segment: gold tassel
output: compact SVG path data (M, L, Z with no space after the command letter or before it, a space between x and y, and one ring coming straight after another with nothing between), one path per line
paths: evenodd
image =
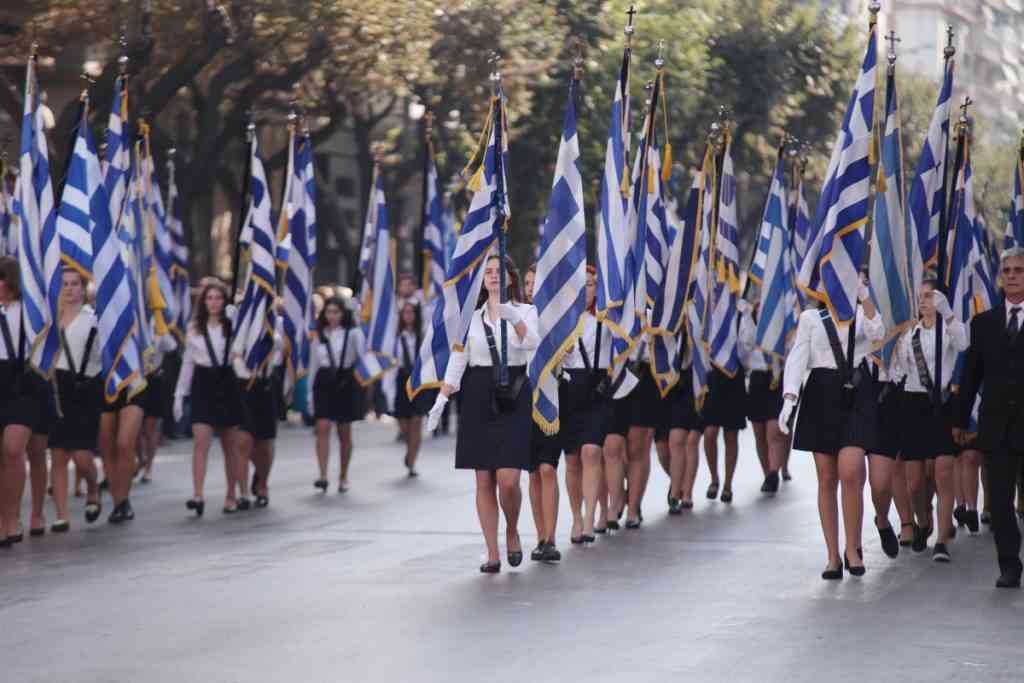
M672 147L670 143L666 142L665 146L661 176L663 182L668 183L671 178L673 160L672 153Z
M467 188L473 192L478 192L482 186L483 170L482 164L467 183Z
M656 185L656 170L649 167L647 175L647 190L649 195L653 195L655 193Z

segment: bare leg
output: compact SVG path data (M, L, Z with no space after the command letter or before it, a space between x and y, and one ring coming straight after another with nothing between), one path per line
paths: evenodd
M938 542L947 544L952 534L952 517L955 497L954 490L954 472L956 464L956 458L951 455L941 455L936 458L935 465L935 482L937 494L937 505L936 512L938 524Z
M833 568L841 565L838 547L838 465L836 457L830 454L814 453L818 482L818 500L819 514L827 550L827 559L828 567Z
M718 441L719 428L715 426L707 426L704 432L704 449L712 486L717 490L719 485L718 460Z
M962 476L961 480L964 493L964 504L968 510L978 510L978 505L981 455L980 451L970 449L964 451L961 455L960 460L962 464Z
M5 476L3 482L4 499L3 514L5 525L3 532L4 536L12 536L20 532L20 519L22 498L26 480L25 462L28 443L31 436L30 428L20 425L8 425L3 431L3 452Z
M326 481L328 478L328 467L330 444L330 439L331 421L326 419L318 419L315 426L316 432L316 450L319 472L319 480Z
M602 475L601 450L593 445L584 445L581 450L582 470L582 488L584 507L582 530L584 536L594 536L594 521L600 493ZM605 520L601 519L601 527L604 527Z
M769 443L767 433L766 422L751 422L754 435L757 455L764 476L767 477L770 471L769 460Z
M670 470L670 498L678 500L682 498L686 466L688 430L673 428L669 434L669 444L671 457Z
M52 473L53 498L56 510L56 521L65 521L69 520L68 505L68 469L69 453L64 449L56 448L51 451L53 456ZM41 524L34 524L33 528L40 528Z
M33 433L29 440L27 449L29 464L31 502L31 528L41 528L45 526L44 513L48 479L46 451L48 443L48 435ZM65 467L65 482L67 471Z
M904 461L899 458L892 463L891 467L893 502L899 516L901 524L900 539L904 544L912 541L911 525L913 521L913 512L906 475L906 469Z
M926 465L924 461L909 461L904 464L911 503L918 526L926 529L931 528L932 519L929 509L929 497L926 479Z
M252 492L254 496L268 496L268 483L274 455L275 440L271 439L265 440L255 440L252 451L252 458L257 484Z
M579 452L565 454L565 480L570 509L573 519L571 537L578 538L583 532L584 523L583 518L583 468ZM553 509L557 517L557 501L558 487L556 478L554 486L556 507ZM553 542L554 528L551 528L552 535L548 537L549 542ZM545 505L546 511L548 501L546 496ZM547 488L544 496L548 495Z
M625 439L617 434L608 434L605 440L603 451L606 479L609 499L608 520L615 520L620 516L625 506L623 485L625 474Z
M838 472L842 487L843 526L846 538L846 552L849 563L854 567L863 566L859 551L862 545L863 503L863 492L866 476L865 455L862 449L848 447L840 450L838 457Z
M628 460L627 477L629 484L629 510L627 516L628 520L636 521L640 520L642 502L650 474L650 457L651 443L653 439L653 428L631 427L628 436Z
M738 460L738 431L732 430L726 430L724 433L725 449L725 476L724 489L732 491L732 484Z
M422 439L422 417L409 418L407 428L405 432L406 440L406 464L409 469L414 472Z
M71 456L74 460L76 471L82 475L86 482L87 490L87 503L99 503L100 499L98 485L98 475L93 456L91 452L85 451L76 451L71 453Z
M554 544L557 525L557 521L559 497L559 486L556 468L543 463L540 467L540 474L542 486L542 490L544 525L544 536L549 544ZM518 476L515 483L518 490ZM574 508L574 516L577 514Z
M700 444L702 433L700 430L691 430L688 434L686 442L686 468L684 474L681 496L681 500L685 502L693 502L693 492L697 471L699 466Z
M115 456L116 460L112 463L117 476L111 479L111 494L115 504L128 500L135 471L138 440L144 416L143 409L137 406L130 405L121 409L117 414L117 428Z
M788 449L789 437L780 431L777 420L766 421L766 436L768 444L768 465L769 473L775 472L779 472L783 465L786 455Z
M160 442L161 436L158 427L159 420L155 417L147 417L144 419L142 432L143 438L143 473L144 478L148 479L152 471L153 464Z
M250 433L240 428L234 428L228 437L234 456L234 467L233 476L239 491L239 498L249 498L249 470L253 455L254 441ZM227 429L221 438L223 448Z
M534 521L538 543L546 542L543 505L543 488L539 465L537 470L529 473L528 480L528 493L532 515Z
M347 487L349 468L351 463L353 451L352 432L351 423L339 423L337 428L340 443L341 457L341 465L340 482Z
M890 527L888 516L892 501L892 475L894 460L882 455L870 454L869 459L869 478L872 500L875 510L875 523L878 528L883 529Z
M656 453L658 461L663 470L666 475L671 478L671 453L668 439L664 439L660 440L655 440L654 443Z
M521 507L520 469L503 468L496 471L496 479L498 487L499 501L506 520L506 535L507 547L509 551L522 551L518 531L518 523Z
M476 503L478 516L486 545L489 562L498 562L500 557L497 539L498 525L498 504L496 492L496 478L494 473L488 471L478 470L476 474Z
M208 466L208 457L213 438L213 428L209 425L194 422L192 426L193 438L193 460L192 464L193 484L193 497L198 500L203 500L205 478Z

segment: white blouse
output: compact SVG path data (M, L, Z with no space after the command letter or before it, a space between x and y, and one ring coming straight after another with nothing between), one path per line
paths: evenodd
M10 333L12 348L9 350L4 339L0 335L0 360L17 360L19 349L18 349L21 327L21 305L20 301L15 301L4 306L0 306L0 314L6 318L7 326ZM25 358L28 358L28 341L26 338L25 343Z
M784 373L784 394L798 395L806 371L816 368L836 369L835 357L819 309L809 309L801 313L792 349L787 356ZM856 324L853 365L856 368L871 351L874 344L882 340L885 332L881 316L876 313L873 319L867 318L862 307L858 306L856 317ZM846 324L836 324L839 339L845 354L850 327Z
M492 361L484 327L484 320L487 305L485 304L473 314L463 351L451 353L445 375L444 382L457 388L461 385L462 376L467 365L474 367L492 367ZM539 344L537 311L534 306L527 304L514 304L521 310L527 334L521 341L512 324L508 324L507 343L507 362L510 367L520 367L526 365L532 353ZM500 317L492 320L488 315L488 322L493 332L497 353L501 353Z
M56 369L78 373L81 367L86 345L91 331L97 327L97 319L94 311L89 305L84 305L71 323L64 328L63 332L74 363L74 367L69 366L67 354L62 343L56 359ZM97 330L85 368L85 376L94 377L101 372L101 344Z
M569 352L564 356L562 366L566 369L586 369L583 356L580 350L580 340L587 354L587 358L592 370L595 366L594 359L595 355L598 325L597 317L586 311L583 316L583 327L579 340L574 344ZM601 324L601 341L600 358L596 368L607 369L610 365L610 361L612 349L612 333L610 327L606 324Z
M190 325L185 341L185 348L182 361L182 365L175 391L175 396L187 396L190 392L195 366L208 368L222 365L225 359L225 350L226 340L222 326L218 324L209 328L209 335L216 359L211 359L205 343L204 336L195 325Z
M740 362L749 372L760 371L769 371L770 363L764 352L757 347L756 338L756 323L751 312L741 316L738 335L738 353Z
M417 334L407 330L398 334L396 338L394 355L400 367L411 369L415 363L419 351L419 347L417 343Z
M361 328L356 326L347 329L340 326L333 329L326 328L319 333L318 338L312 341L314 353L311 354L311 376L315 376L316 372L319 368L329 368L331 364L330 359L332 355L339 369L346 369L354 367L358 358L365 352L365 337ZM345 349L345 357L341 358L342 349L345 345L345 334L349 335L348 343ZM330 344L331 356L329 356L327 344Z
M926 393L927 391L920 377L912 342L913 335L920 330L920 342L926 366L933 382L935 378L936 335L935 327L927 328L919 323L900 338L896 348L895 358L906 377L905 391L916 393ZM948 387L952 379L958 355L968 348L969 343L967 327L959 320L954 319L943 325L942 349L942 388Z

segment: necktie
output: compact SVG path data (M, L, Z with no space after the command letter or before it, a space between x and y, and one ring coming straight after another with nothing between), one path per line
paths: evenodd
M1010 313L1010 321L1008 327L1008 333L1011 341L1015 342L1020 330L1020 324L1019 315L1021 311L1021 307L1012 307Z

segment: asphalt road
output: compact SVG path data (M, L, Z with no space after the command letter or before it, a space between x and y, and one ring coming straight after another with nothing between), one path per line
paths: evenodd
M744 432L733 506L698 499L695 510L675 519L665 513L666 478L655 463L641 531L622 531L587 548L569 547L567 512L560 518L562 565L525 564L492 577L477 573L484 549L474 510L473 476L453 470L453 439L426 439L418 479L407 479L393 426L365 422L357 427L351 491L322 495L311 486L316 473L311 436L299 427L282 430L268 509L224 517L219 511L224 482L219 454L211 460L206 518L192 519L183 506L190 493L190 443L177 441L161 449L153 482L132 495L138 520L122 528L82 522L82 499L74 499L71 533L29 540L0 554L0 681L147 681L639 681L884 681L1024 681L1024 593L994 589L997 574L991 537L960 535L952 545L953 564L935 565L926 554L885 558L868 517L865 524L866 577L827 584L818 578L826 558L817 519L813 467L808 454L793 453L793 480L773 499L764 499L750 432ZM520 531L527 551L536 540L525 504ZM702 465L696 491L705 489L708 475Z

